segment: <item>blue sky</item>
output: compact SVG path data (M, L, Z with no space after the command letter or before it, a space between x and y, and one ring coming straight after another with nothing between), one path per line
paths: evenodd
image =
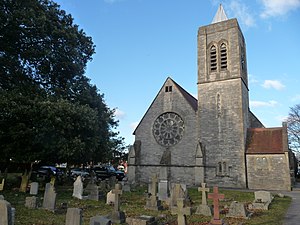
M246 40L249 87L250 109L261 121L267 127L273 127L280 126L289 113L289 108L300 103L300 56L300 0L226 0L222 1L212 0L54 0L65 10L73 16L75 22L87 35L91 36L96 47L96 53L87 68L86 74L105 96L105 100L110 108L116 108L116 117L119 121L119 127L120 135L124 137L126 144L132 144L134 140L132 133L135 127L141 119L166 79L169 76L195 97L197 93L197 32L199 27L210 24L221 2L228 18L237 18Z

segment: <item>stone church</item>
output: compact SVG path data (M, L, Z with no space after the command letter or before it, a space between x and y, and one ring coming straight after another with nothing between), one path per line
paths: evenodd
M278 190L290 190L292 185L292 153L288 150L287 128L284 123L282 127L270 128L265 128L256 116L249 110L249 95L245 39L236 19L228 19L221 4L211 24L198 28L198 99L195 98L169 77L167 78L134 132L135 141L129 152L128 163L128 180L133 183L148 183L153 174L164 174L169 182L180 182L192 186L205 182L210 186Z

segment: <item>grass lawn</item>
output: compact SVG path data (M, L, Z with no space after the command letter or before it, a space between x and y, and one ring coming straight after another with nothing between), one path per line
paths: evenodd
M63 203L67 203L68 207L83 208L83 213L84 225L89 225L89 218L96 215L107 215L114 207L105 204L106 199L103 198L100 202L89 200L80 200L72 198L72 186L59 186L56 188L57 196L57 212L53 213L40 208L41 209L28 209L24 207L25 199L30 194L21 193L17 191L6 191L0 192L11 205L16 208L15 225L65 225L65 219L66 209L62 207ZM225 214L224 206L229 206L232 201L248 203L252 202L254 198L254 193L231 190L226 190L220 189L219 192L225 194L225 199L220 204L222 209L221 214L227 224L240 224L255 225L264 224L281 225L287 209L291 202L291 197L278 198L276 195L268 211L260 211L254 212L250 220L234 219L225 218ZM177 217L171 214L169 210L157 211L145 210L144 207L146 203L146 187L140 187L130 192L123 192L121 199L121 210L124 211L127 217L142 215L151 215L157 217L160 223L163 224L173 225L177 224ZM211 218L193 214L187 217L188 224L199 225L208 224ZM194 213L197 206L201 201L201 193L195 188L188 189L192 202L192 207ZM43 191L40 189L38 197L43 197ZM207 203L212 204L211 199ZM40 205L42 203L40 199Z

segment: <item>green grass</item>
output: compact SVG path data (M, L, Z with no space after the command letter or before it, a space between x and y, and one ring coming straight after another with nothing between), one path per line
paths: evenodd
M29 194L20 193L17 191L4 191L0 193L4 195L6 200L10 202L12 206L16 208L15 225L65 225L65 219L66 209L62 207L63 203L67 203L68 207L83 208L83 213L84 225L88 225L90 217L97 215L106 215L113 210L113 206L105 204L106 199L103 198L100 202L89 200L79 200L72 197L72 186L59 186L56 188L57 194L57 212L54 213L43 209L28 209L24 207L25 199ZM122 199L121 210L124 211L127 217L143 215L149 215L157 217L160 224L164 224L168 223L170 225L177 224L175 215L172 215L165 204L165 210L161 211L157 211L145 210L144 207L146 204L146 194L145 196L146 187L140 187L131 192L123 192ZM250 220L236 219L229 219L225 217L225 214L221 214L227 224L237 225L238 224L252 225L267 224L278 225L282 224L282 220L292 199L288 197L280 198L276 196L272 203L269 211L260 211L254 212ZM253 201L254 197L254 193L231 190L224 190L220 189L220 193L225 194L225 200L220 202L221 209L224 209L224 206L229 206L232 201L237 201L245 203L249 203ZM208 224L211 218L199 215L193 214L187 218L188 224L193 225L195 224L200 225ZM192 211L196 210L197 205L201 203L201 193L198 192L196 188L191 188L188 190L192 201ZM42 198L43 190L40 190L38 197ZM211 200L208 200L208 204L212 204ZM40 205L42 203L40 199Z

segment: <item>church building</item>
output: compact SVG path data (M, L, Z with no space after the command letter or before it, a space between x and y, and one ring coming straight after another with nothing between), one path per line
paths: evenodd
M128 163L128 180L133 183L148 183L153 174L157 174L165 176L169 182L178 182L193 186L204 182L211 186L275 190L290 190L292 185L292 153L288 150L287 128L285 124L281 127L267 129L249 109L249 94L245 39L236 19L228 19L221 4L211 24L198 28L198 99L195 98L169 77L167 78L134 132L135 141L129 152Z

